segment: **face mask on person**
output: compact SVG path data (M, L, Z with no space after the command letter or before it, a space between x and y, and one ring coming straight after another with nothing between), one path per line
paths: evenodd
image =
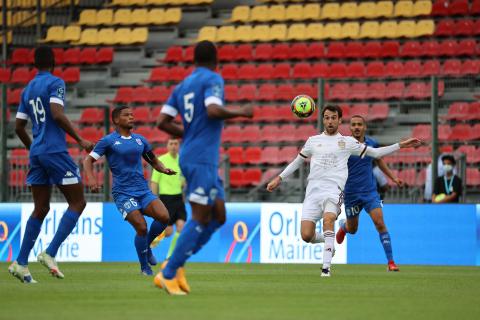
M444 167L445 172L449 173L453 171L453 166L449 164L446 164L442 167Z

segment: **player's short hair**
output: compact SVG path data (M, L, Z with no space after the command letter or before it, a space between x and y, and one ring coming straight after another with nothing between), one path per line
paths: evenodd
M37 48L36 47L34 54L34 64L37 69L41 70L53 68L55 65L55 58L53 50L50 47L46 46L41 46Z
M362 119L363 123L366 124L366 120L363 116L359 115L354 115L350 118L352 119L354 118L358 118Z
M195 64L199 65L208 65L217 64L217 49L214 44L213 42L205 40L206 41L201 41L195 46L194 53L194 60Z
M174 135L170 135L168 138L168 140L177 140L178 142L179 139L180 138Z
M326 111L328 110L332 112L336 112L337 113L339 118L342 118L343 112L342 114L342 110L339 105L333 104L328 104L324 106L322 110L322 118L323 118Z
M111 117L112 122L115 123L114 119L117 119L121 113L121 111L125 109L130 108L130 107L126 105L116 107L112 112Z
M454 165L456 165L456 161L453 155L447 154L448 155L443 155L441 159L442 159L442 163L444 160L448 160Z

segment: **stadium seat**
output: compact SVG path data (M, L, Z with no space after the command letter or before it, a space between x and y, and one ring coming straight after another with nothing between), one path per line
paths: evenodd
M354 41L348 41L345 45L345 56L347 57L354 58L358 58L371 57L370 52L366 52L364 45L362 42Z
M129 103L133 101L133 88L129 87L120 87L117 91L116 95L113 101L113 102L118 103Z
M347 76L346 71L346 67L344 63L332 63L329 68L329 71L328 76L332 78L343 78Z
M156 8L149 10L147 14L147 24L150 25L164 25L166 20L166 17L165 10ZM214 27L203 27L206 28L216 28Z
M311 65L307 63L299 63L293 66L292 78L297 79L306 79L311 78Z
M461 61L457 59L450 59L452 60L447 60L443 63L442 74L442 75L457 76L461 74Z
M291 101L296 95L294 91L294 87L290 84L280 84L276 89L275 96L274 94L275 100Z
M18 48L13 50L12 54L11 63L15 65L20 64L30 64L33 62L31 58L33 57L32 55L32 51L31 49L23 48Z
M290 21L302 21L307 20L309 19L305 19L303 6L299 4L291 4L286 7L285 16L285 20Z
M239 89L237 85L233 85L227 84L224 89L225 99L229 102L234 102L239 101L239 95L238 91Z
M80 131L80 135L85 139L95 143L102 138L103 134L103 133L102 129L100 129L93 127L86 127L81 130Z
M308 95L314 99L317 99L318 97L318 89L316 84L306 83L300 83L296 85L294 91L299 93Z
M243 64L238 68L237 73L238 79L251 80L257 79L258 76L264 76L258 73L257 69L254 65L248 64Z
M244 44L237 46L237 47L235 51L235 56L236 60L240 60L247 61L253 60L253 50L252 45L248 44Z
M380 42L376 41L368 41L364 46L363 55L364 57L379 58L382 56L382 46ZM347 48L348 50L348 46L347 44Z
M78 83L80 80L80 68L76 67L67 67L69 68L65 68L62 74L62 79L67 83Z
M362 63L364 62L352 62L348 64L346 68L346 73L347 77L356 78L361 78L365 76L365 65Z
M132 96L132 102L140 103L144 104L150 101L151 91L151 89L147 87L143 87L141 86L133 89Z
M285 16L286 12L286 8L285 6L281 4L276 4L278 5L273 5L269 7L268 12L268 19L269 21L273 21L282 22L286 20Z
M268 6L265 6L261 5L259 6L255 6L251 8L250 13L250 21L253 22L265 22L269 21L269 11Z
M364 38L375 39L379 38L379 32L380 24L376 21L369 21L362 23L359 33L359 38L366 39Z
M148 21L148 10L146 9L135 9L133 10L132 10L130 19L131 23L131 24L138 25L145 25L149 24Z
M472 186L476 187L480 186L480 170L479 172L478 168L467 168L466 171L466 182L467 186Z
M416 16L423 16L430 15L432 10L432 3L431 1L423 0L418 0L414 2L413 9L413 15Z
M480 21L480 20L476 20L475 24L473 20L460 20L455 23L453 30L453 35L458 36L471 36L480 34L480 30L479 30L475 28L479 26L478 21Z
M256 186L260 184L262 177L262 172L260 169L256 168L248 168L250 169L246 169L244 173L244 181L245 185L250 186Z
M468 0L454 0L449 4L448 8L448 12L450 16L455 15L468 15L469 13L469 4Z
M337 40L342 39L342 35L341 31L342 29L342 25L339 23L329 23L327 24L326 24L323 31L323 35L326 39L330 39Z
M436 41L426 41L422 43L422 55L434 57L439 55L439 50L440 44Z
M134 108L133 109L133 117L135 122L138 123L148 123L152 122L153 119L151 117L150 108L146 107L136 107Z
M10 82L10 83L15 84L25 84L29 82L30 80L30 69L27 67L21 67L14 70L13 71L11 75Z
M256 73L253 75L253 79L263 79L268 80L273 78L274 67L273 65L269 63L259 65L256 69Z
M281 163L278 159L280 154L280 149L279 147L269 146L270 147L265 147L262 151L261 156L260 163L272 165L280 164ZM268 131L271 131L276 126L267 126L269 127L265 127L267 132L268 135ZM276 130L275 133L273 134L276 134Z
M480 0L473 0L473 1L470 8L470 14L475 15L479 15L480 13Z
M311 23L307 25L306 32L306 36L307 40L322 40L326 38L326 36L324 30L324 25L320 23Z
M382 46L381 57L384 58L391 57L395 57L399 56L399 50L400 46L398 41L384 41L386 42L382 42Z
M342 39L356 39L359 37L360 31L360 26L358 22L347 22L342 25L341 36Z
M244 151L242 147L232 147L227 150L227 153L229 157L230 162L235 165L237 164L241 164L245 163L244 156Z
M480 72L480 60L466 60L462 62L460 73L463 75L478 75Z
M70 64L75 65L80 63L80 55L81 53L80 48L71 48L66 50L65 49L63 56L63 60L64 64Z
M183 60L183 48L180 46L172 46L167 49L164 59L162 60L167 63L176 62L174 63L182 62Z
M285 146L287 147L283 147L278 151L277 156L277 162L280 163L288 163L292 161L298 155L299 151L297 147L293 146Z
M238 69L237 65L233 64L226 64L222 67L221 72L221 74L224 79L227 80L234 80L238 78Z
M463 153L466 155L467 164L475 164L480 163L480 149L476 148L472 145L462 145L454 152Z
M466 124L457 124L451 128L451 132L449 136L447 138L448 141L467 141L472 140L472 129L473 129L470 125Z
M231 14L230 22L240 22L244 23L249 21L250 19L250 8L247 6L236 6L232 11L232 16Z
M108 45L113 45L120 44L122 40L123 41L127 40L130 36L129 29L125 28L116 29L119 34L117 37L116 32L113 28L103 28L98 31L97 37L97 41L99 44ZM126 32L128 29L128 33Z
M441 42L440 41L438 48L438 55L441 56L455 56L457 51L458 44L456 41L452 40L445 40Z
M354 2L346 2L341 4L339 12L339 18L342 19L356 19L357 17L357 4Z
M243 142L259 141L260 138L262 134L261 129L256 125L252 125L254 126L249 126L244 128L242 135Z
M386 86L385 82L381 81L383 82L376 82L370 83L369 87L368 85L368 90L365 97L367 99L385 100L386 92Z
M316 3L308 3L303 6L303 20L307 21L312 20L317 20L321 18L321 9L320 4Z
M274 68L272 76L273 79L286 79L290 78L290 64L286 63L279 63L274 66Z
M416 41L407 41L402 45L400 53L401 58L402 57L418 57L422 55L422 46L420 42Z
M246 26L240 26L235 29L235 37L236 41L241 42L251 42L253 37L253 30L252 26L248 26L250 25Z
M332 86L329 93L328 98L332 100L347 100L349 95L350 88L349 84L345 83L336 83L332 85Z
M97 10L96 19L96 25L103 25L107 26L112 24L113 22L113 18L114 14L113 10L109 9L102 9L98 11Z
M477 47L475 40L471 39L467 39L463 40L460 40L458 43L457 52L456 50L456 55L464 55L471 56L475 55L476 49L476 45Z
M236 53L236 47L233 45L223 45L218 47L218 57L220 61L232 61L237 60Z
M308 51L309 49L306 43L294 43L289 47L288 52L288 57L289 59L300 60L306 59L308 55Z
M340 19L340 5L337 3L327 3L323 5L321 12L321 19L328 20L335 20Z
M451 104L450 105L447 114L444 118L448 120L466 120L468 119L469 103L463 102L455 102Z
M125 25L125 26L133 24L131 19L131 15L132 11L129 9L119 9L114 12L113 20L112 24L117 25Z
M260 147L249 147L245 149L245 154L244 152L245 158L245 162L249 164L260 164L261 162L261 160L262 152Z
M370 19L377 18L381 12L377 12L377 6L375 2L366 1L362 1L362 2L358 4L357 11L357 15L359 18L363 18Z
M87 10L82 10L80 14L78 23L81 25L93 26L97 25L96 20L97 11L93 9L85 9Z
M81 64L87 64L92 65L97 63L97 59L96 58L97 54L97 50L94 48L85 48L79 53L78 58L79 60L77 61ZM67 53L69 49L64 52Z
M350 89L348 93L347 92L349 100L365 100L367 96L368 90L368 85L365 83L353 83L350 87ZM368 106L367 104L367 108L368 110ZM365 113L366 114L369 112Z
M247 101L251 101L256 100L257 96L257 90L256 85L248 84L244 85L241 85L239 88L239 92L238 94L239 100Z
M411 38L416 36L416 24L414 20L403 20L398 23L396 36L398 37L402 37ZM405 2L406 1L401 1L401 3Z
M439 60L428 60L424 62L423 66L422 75L427 76L435 75L439 75L441 72L441 68Z
M287 26L284 24L275 24L271 26L270 31L270 36L271 40L276 41L284 41L286 40L287 32Z
M393 21L385 21L380 24L379 29L379 37L382 38L395 38L399 37L397 33L397 23Z
M388 99L398 99L403 97L404 95L405 89L405 85L403 81L395 81L387 83L385 93L385 98Z
M103 123L103 122L104 115L103 110L96 108L87 108L83 110L80 118L79 121L80 124L88 124L90 125L95 124L99 124Z
M216 41L217 28L215 27L209 26L205 26L200 29L197 39L197 41L201 41L206 40L214 42ZM237 38L238 40L238 35Z
M376 3L375 11L375 15L377 15L373 17L387 17L385 18L393 17L394 11L394 6L392 1L380 1ZM368 8L366 8L362 10L368 10ZM369 14L373 14L371 13L366 13Z
M302 23L297 23L289 26L286 39L288 41L302 41L307 39L306 30L306 25Z
M374 62L371 62L367 64L366 69L366 76L369 77L382 77L385 75L384 64L381 62L376 62L378 61Z
M27 149L21 148L23 149L12 149L10 153L10 164L16 166L24 166L22 167L28 166L29 162L29 152Z
M8 83L10 79L11 75L11 71L10 68L0 68L0 83Z
M453 20L440 20L436 25L435 35L438 36L450 36L454 34L454 32L455 24Z
M148 98L148 102L155 103L165 103L167 100L170 94L170 90L165 86L157 86L151 88L150 95ZM158 109L160 108L154 108L154 110Z
M385 120L388 118L389 112L389 105L384 103L380 104L373 104L369 110L368 119L370 121L380 121Z
M21 94L23 90L23 88L18 88L16 89L7 89L7 104L9 105L13 105L18 106L18 105L20 102Z
M9 172L9 186L17 188L23 188L25 187L26 177L26 173L24 169L14 169Z
M308 45L308 48L306 58L309 59L317 59L325 57L325 48L323 43L317 42L313 42Z
M165 10L164 19L163 23L166 24L178 24L181 20L182 16L182 12L180 8L170 8Z
M217 29L216 40L218 42L235 42L235 27L233 26L222 26Z
M418 37L429 36L433 35L435 31L435 25L433 20L419 20L421 21L417 21L417 22L414 29L414 37Z
M45 38L41 40L38 41L40 42L47 43L51 42L60 43L66 41L65 39L64 41L64 27L62 26L52 26L47 30L47 34Z
M279 43L281 44L277 44L272 47L272 59L277 60L283 60L288 59L289 55L289 47L287 44Z
M345 44L342 42L331 42L328 47L327 54L326 52L326 57L331 58L344 58L345 56Z
M79 39L78 42L74 41L73 40L73 44L84 45L94 45L99 44L98 39L98 33L97 29L91 28L87 29L84 29L81 34Z
M422 75L422 66L420 61L418 60L408 60L410 61L406 61L403 67L403 71L401 75L409 77L414 77Z
M267 25L257 25L252 28L251 35L250 37L251 41L265 42L269 42L273 40L272 39L270 35L270 27Z
M147 42L148 38L148 28L141 27L139 28L133 28L131 31L131 37L129 41L121 42L121 44L141 44ZM116 36L118 35L116 32Z
M54 55L55 59L55 65L60 65L64 64L64 52L63 48L53 48ZM34 58L33 56L34 54L34 50L32 50L31 57L31 64L35 63L34 62Z

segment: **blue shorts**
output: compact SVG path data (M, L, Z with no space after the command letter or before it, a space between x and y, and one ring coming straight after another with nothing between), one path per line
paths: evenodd
M117 208L122 215L123 219L126 219L127 215L131 212L135 210L139 210L143 212L142 210L146 209L151 202L159 198L153 194L150 190L147 190L143 193L136 193L136 195L131 195L123 193L113 192L112 193L113 198Z
M30 156L30 166L27 178L27 185L69 185L81 183L80 170L69 154L66 152L51 153L34 156Z
M347 219L357 217L363 209L369 213L374 209L383 207L383 204L378 193L377 192L373 193L367 194L345 195L345 208Z
M187 199L191 202L203 205L213 205L216 199L224 200L225 194L222 181L218 175L218 167L210 165L198 164L180 164L181 169L187 183Z

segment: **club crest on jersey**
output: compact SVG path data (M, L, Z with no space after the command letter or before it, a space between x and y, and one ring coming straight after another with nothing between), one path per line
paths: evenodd
M59 99L64 99L64 97L65 91L63 87L59 87L58 89L57 87L57 97L61 98Z
M222 89L220 85L216 85L212 88L212 92L214 96L219 97L221 98L222 96Z
M345 149L346 145L345 141L341 140L339 142L338 140L338 145L340 149Z
M141 146L142 144L142 143L141 139L137 138L136 140L137 144Z

